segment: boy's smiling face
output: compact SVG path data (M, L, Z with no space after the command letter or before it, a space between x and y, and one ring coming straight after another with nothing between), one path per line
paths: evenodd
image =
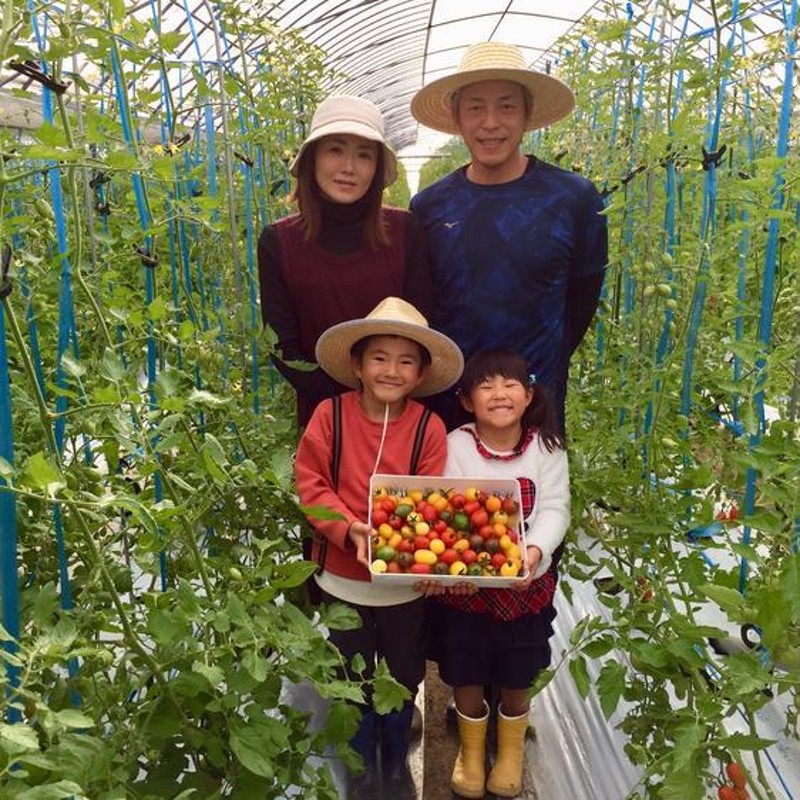
M388 404L390 417L396 417L402 412L406 399L422 381L424 373L421 346L412 340L398 336L374 336L369 339L360 357L353 357L352 364L354 373L362 385L362 406L370 417L382 418Z

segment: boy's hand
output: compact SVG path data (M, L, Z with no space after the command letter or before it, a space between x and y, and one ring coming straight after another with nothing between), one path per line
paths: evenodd
M368 524L358 521L354 521L350 526L348 530L348 536L356 548L356 560L370 570L370 564L367 555L367 537L373 535L374 531Z

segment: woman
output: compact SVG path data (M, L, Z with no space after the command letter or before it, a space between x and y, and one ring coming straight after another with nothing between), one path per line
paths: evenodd
M428 317L433 295L424 230L409 211L382 206L382 190L397 178L396 156L385 140L383 116L373 103L357 97L341 95L328 97L316 108L310 131L290 169L297 182L292 194L298 212L265 228L258 240L258 259L263 324L272 326L278 341L274 363L296 391L298 426L304 428L318 402L343 391L347 388L330 378L314 362L314 350L320 334L335 323L366 316L385 296L402 296ZM303 369L291 363L300 361L314 366Z

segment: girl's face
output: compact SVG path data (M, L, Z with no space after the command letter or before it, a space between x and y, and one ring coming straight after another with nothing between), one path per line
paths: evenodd
M397 416L404 408L405 400L421 381L423 376L422 359L420 346L412 340L397 336L374 336L367 344L360 359L353 358L354 373L362 385L362 405L369 416L381 419L388 404L390 416Z
M533 389L514 378L506 378L499 374L482 381L473 388L468 396L462 396L461 401L466 410L474 415L478 427L485 430L489 429L499 431L521 428L521 421L526 409L533 400Z
M375 175L378 156L378 143L352 134L331 134L320 139L317 145L315 160L315 175L316 181L324 197L331 201L344 204L351 204L361 199L367 192Z

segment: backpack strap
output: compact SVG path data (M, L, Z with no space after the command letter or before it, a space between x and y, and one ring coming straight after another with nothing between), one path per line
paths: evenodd
M331 398L332 406L332 447L330 464L333 489L338 491L339 473L341 455L342 433L341 395L335 395ZM324 568L328 545L328 537L318 536L319 544L318 564L316 574L321 574Z
M431 410L425 407L418 423L413 445L409 470L410 475L416 474L418 468L418 464L421 453L426 428L431 415Z

